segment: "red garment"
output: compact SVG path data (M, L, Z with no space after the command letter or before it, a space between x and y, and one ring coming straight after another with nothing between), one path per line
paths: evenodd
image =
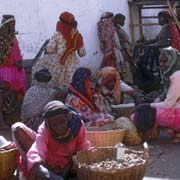
M77 49L80 49L83 45L83 39L80 33L76 30L75 23L75 19L74 15L68 12L65 12L60 15L60 21L58 21L56 26L56 30L61 33L66 40L67 42L66 46L66 50L63 54L60 59L60 63L63 65L64 65L66 57L73 51ZM76 32L73 32L74 31Z
M77 96L84 102L86 103L84 104L87 104L93 112L99 112L99 109L92 103L94 102L92 102L87 98L80 93L71 85L70 84L69 89Z
M170 26L170 29L172 41L172 46L171 44L172 47L178 49L176 50L180 51L180 35L176 26L172 21L169 26Z
M45 126L45 123L42 123L39 128L38 131L35 142L34 143L31 147L27 154L28 170L32 168L34 164L39 163L46 163L49 167L56 166L60 168L60 169L64 167L69 161L76 152L81 150L85 150L90 148L90 143L87 139L86 136L86 132L84 124L82 126L78 133L77 137L67 143L61 144L57 143L52 137L52 136L49 131Z

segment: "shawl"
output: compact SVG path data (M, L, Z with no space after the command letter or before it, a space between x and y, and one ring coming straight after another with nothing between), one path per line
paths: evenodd
M115 84L113 90L115 101L116 104L120 104L121 98L121 94L120 81L120 77L119 73L115 68L111 67L105 67L103 68L99 71L97 72L96 76L99 80L101 77L100 88L101 90L103 86L109 82L111 82L112 78L115 78L116 79Z
M68 12L65 12L60 15L59 20L57 23L56 27L56 31L60 32L66 40L67 41L66 45L66 49L64 53L62 55L60 59L60 64L64 65L66 59L69 54L77 49L80 49L83 45L83 39L80 33L76 30L77 22L75 19L74 15Z

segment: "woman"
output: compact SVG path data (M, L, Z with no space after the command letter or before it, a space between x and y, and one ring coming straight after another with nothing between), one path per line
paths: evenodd
M133 99L136 105L137 104L144 103L145 101L145 100L142 94L136 90L129 86L124 82L120 79L120 76L118 72L115 68L108 66L107 67L101 68L96 74L96 78L98 82L99 85L98 90L109 102L111 104L119 104L122 102L121 97L121 93L124 93L130 95Z
M61 180L68 179L70 175L73 164L72 160L72 156L78 151L83 150L90 148L90 144L86 137L86 133L84 125L78 113L71 108L67 106L60 101L51 101L44 106L42 117L43 115L44 121L39 127L37 134L33 131L21 123L17 123L12 126L12 130L14 139L19 149L22 154L27 154L27 161L29 176L27 179L42 179ZM23 133L25 135L22 137Z
M3 15L1 24L0 29L0 79L8 83L9 83L11 89L12 88L16 93L16 95L17 99L22 100L23 97L26 89L26 76L25 71L22 67L21 62L22 62L22 58L18 43L18 41L15 36L15 19L13 15Z
M34 65L32 75L34 76L35 72L36 72L41 69L45 68L49 70L52 75L52 79L51 80L48 84L48 86L52 87L56 87L64 89L67 89L74 73L76 69L80 66L80 63L76 55L76 51L80 57L85 56L86 52L83 46L83 39L80 33L78 32L77 27L77 22L75 19L74 15L68 12L63 12L60 16L56 26L56 33L52 36L48 45L46 49L47 54Z
M35 73L35 80L39 82L38 85L35 85L29 88L24 97L23 102L21 108L21 118L22 122L35 131L37 131L37 130L39 126L42 122L43 121L42 114L43 108L47 102L52 101L50 100L55 100L57 96L57 90L53 88L47 87L47 83L51 80L52 77L50 73L47 69L43 69Z
M122 14L119 13L114 16L113 21L115 29L118 35L118 40L120 44L120 50L122 54L123 58L123 64L122 62L121 66L124 65L125 67L125 74L123 74L121 75L123 80L126 79L127 81L131 79L132 79L131 74L130 68L132 65L132 46L130 42L128 34L124 31L122 27L124 26L125 21L126 17Z
M165 128L168 134L173 138L173 142L179 142L180 140L180 85L179 87L180 79L180 56L179 52L175 49L170 47L171 48L166 48L162 49L159 59L160 61L160 65L162 72L163 79L165 90L168 89L167 92L165 100L161 102L155 102L150 104L149 108L147 104L145 107L143 106L138 107L137 113L135 112L134 116L135 118L132 117L134 122L142 127L143 126L147 128L143 132L147 132L152 130L152 127L156 126ZM142 111L144 108L149 109L145 112L149 113L149 111L153 111L152 115L151 126L146 127L146 123L147 123L146 118L149 117L144 115L139 118L140 117L139 113L144 113L145 111Z
M180 35L178 31L177 27L173 21L171 16L169 12L167 11L161 11L158 13L158 17L159 23L162 27L161 31L160 32L157 37L157 42L160 47L166 47L171 46L179 51L180 51Z
M98 27L98 35L100 42L100 48L102 52L104 55L102 62L101 67L111 66L114 67L118 70L121 75L122 78L126 72L126 69L123 57L121 50L122 47L121 46L117 31L114 25L113 13L109 12L104 12L100 20L97 25Z
M102 126L115 118L113 116L109 114L111 110L107 101L99 94L93 94L91 84L92 86L92 74L90 69L81 67L77 69L73 76L72 81L69 87L69 91L68 95L66 99L66 103L71 106L75 108L79 113L81 113L83 119L86 124L87 127L98 126Z

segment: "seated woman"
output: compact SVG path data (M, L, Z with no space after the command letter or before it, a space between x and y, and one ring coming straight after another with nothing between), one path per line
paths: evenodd
M170 48L166 48L162 49L159 59L160 61L160 65L162 72L164 88L166 89L168 88L165 100L161 102L155 102L150 104L150 106L148 105L143 105L137 108L132 118L137 128L141 131L144 129L143 132L145 133L149 133L155 126L162 127L166 129L168 134L172 137L174 142L179 142L180 140L180 85L179 87L180 79L180 56L179 52L175 49L171 47ZM152 116L151 120L147 121L147 117L148 117L147 113ZM141 115L143 112L144 114L146 110L146 115ZM147 123L149 124L150 122L151 126L147 125ZM148 113L151 111L153 113Z
M84 150L90 148L90 144L86 137L86 132L85 127L78 113L73 109L64 104L60 101L51 101L45 105L42 115L45 121L40 125L37 133L21 123L17 123L12 126L12 132L14 140L18 148L23 156L27 161L28 169L28 179L34 180L39 179L62 180L66 179L70 176L70 172L73 166L72 157L77 151Z
M118 72L115 68L108 66L107 67L101 68L96 74L96 78L98 82L98 86L100 86L97 88L104 97L108 100L110 104L118 104L122 103L121 98L121 93L124 93L130 95L133 99L136 105L137 104L144 103L145 101L145 100L142 94L128 85L120 79L120 76Z
M66 103L71 106L75 108L79 113L81 113L83 119L86 124L87 127L96 126L101 126L112 120L114 120L114 117L110 114L111 110L109 105L107 101L99 94L93 94L92 87L92 81L91 83L92 77L91 69L82 67L76 70L73 76L72 81L69 87L69 92L66 99Z
M35 131L37 131L37 130L39 126L42 122L43 121L42 114L43 108L49 101L57 99L56 98L58 93L56 89L48 87L47 84L51 79L52 77L50 73L47 69L43 69L35 73L35 77L34 78L38 83L38 85L35 85L29 88L25 95L21 108L21 118L22 122Z
M115 121L115 116L111 115L111 111L112 111L106 99L98 92L93 93L92 90L91 84L92 76L91 72L89 68L78 68L73 76L73 79L71 84L69 88L69 93L66 100L66 103L73 107L81 114L82 118L84 121L87 129L90 130L94 129L99 130L104 130L121 129L125 129L128 131L127 132L124 139L125 139L124 144L131 145L139 144L141 141L140 137L138 136L136 128L132 122L127 118L117 118Z

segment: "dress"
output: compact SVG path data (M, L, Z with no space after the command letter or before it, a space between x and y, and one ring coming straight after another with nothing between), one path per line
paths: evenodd
M21 118L22 122L35 131L37 131L38 128L41 123L42 123L43 119L41 115L44 107L47 103L48 102L55 99L56 91L55 89L47 87L46 85L42 83L41 85L38 85L30 87L26 93L21 107Z
M107 101L103 101L103 97L100 97L100 95L93 96L96 98L97 102L95 102L95 104L99 110L99 112L94 112L84 101L74 94L68 94L67 98L66 99L66 104L67 104L73 107L81 114L82 118L83 119L85 123L87 128L95 126L102 126L107 123L114 119L114 117L108 113L110 110L107 105L106 102Z
M178 30L176 26L173 22L168 23L170 24L164 24L160 32L157 37L158 41L164 41L170 39L171 39L171 46L179 51L180 51L180 36Z
M180 88L179 84L180 80L180 71L178 70L170 76L170 85L167 93L166 98L163 102L155 103L151 103L151 107L155 107L157 111L156 118L157 124L162 127L174 129L175 131L180 132L180 93Z
M43 58L38 61L32 69L32 77L34 77L35 72L36 72L44 68L48 69L49 71L52 75L52 79L48 82L48 86L51 87L59 87L57 88L67 89L72 78L72 76L75 71L80 65L80 63L77 57L76 52L75 50L70 53L66 58L65 62L63 65L60 63L60 59L63 54L66 50L66 46L67 42L66 40L60 32L56 32L52 37L47 47L47 53ZM85 50L83 46L78 50L79 55L81 56L85 55ZM32 84L35 84L34 80Z
M114 26L112 21L112 17L110 18L104 18L99 21L97 25L98 27L98 35L100 43L100 48L102 52L104 55L101 65L101 67L110 66L114 67L121 73L127 72L126 71L126 70L122 53L121 52L121 45L119 39L118 34Z
M24 69L23 68L19 69L18 68L15 64L15 63L23 61L22 60L22 58L18 43L18 40L14 37L12 49L11 49L9 57L6 63L5 64L0 66L0 79L1 79L8 82L13 90L15 90L16 93L19 93L24 94L26 89L26 74Z

